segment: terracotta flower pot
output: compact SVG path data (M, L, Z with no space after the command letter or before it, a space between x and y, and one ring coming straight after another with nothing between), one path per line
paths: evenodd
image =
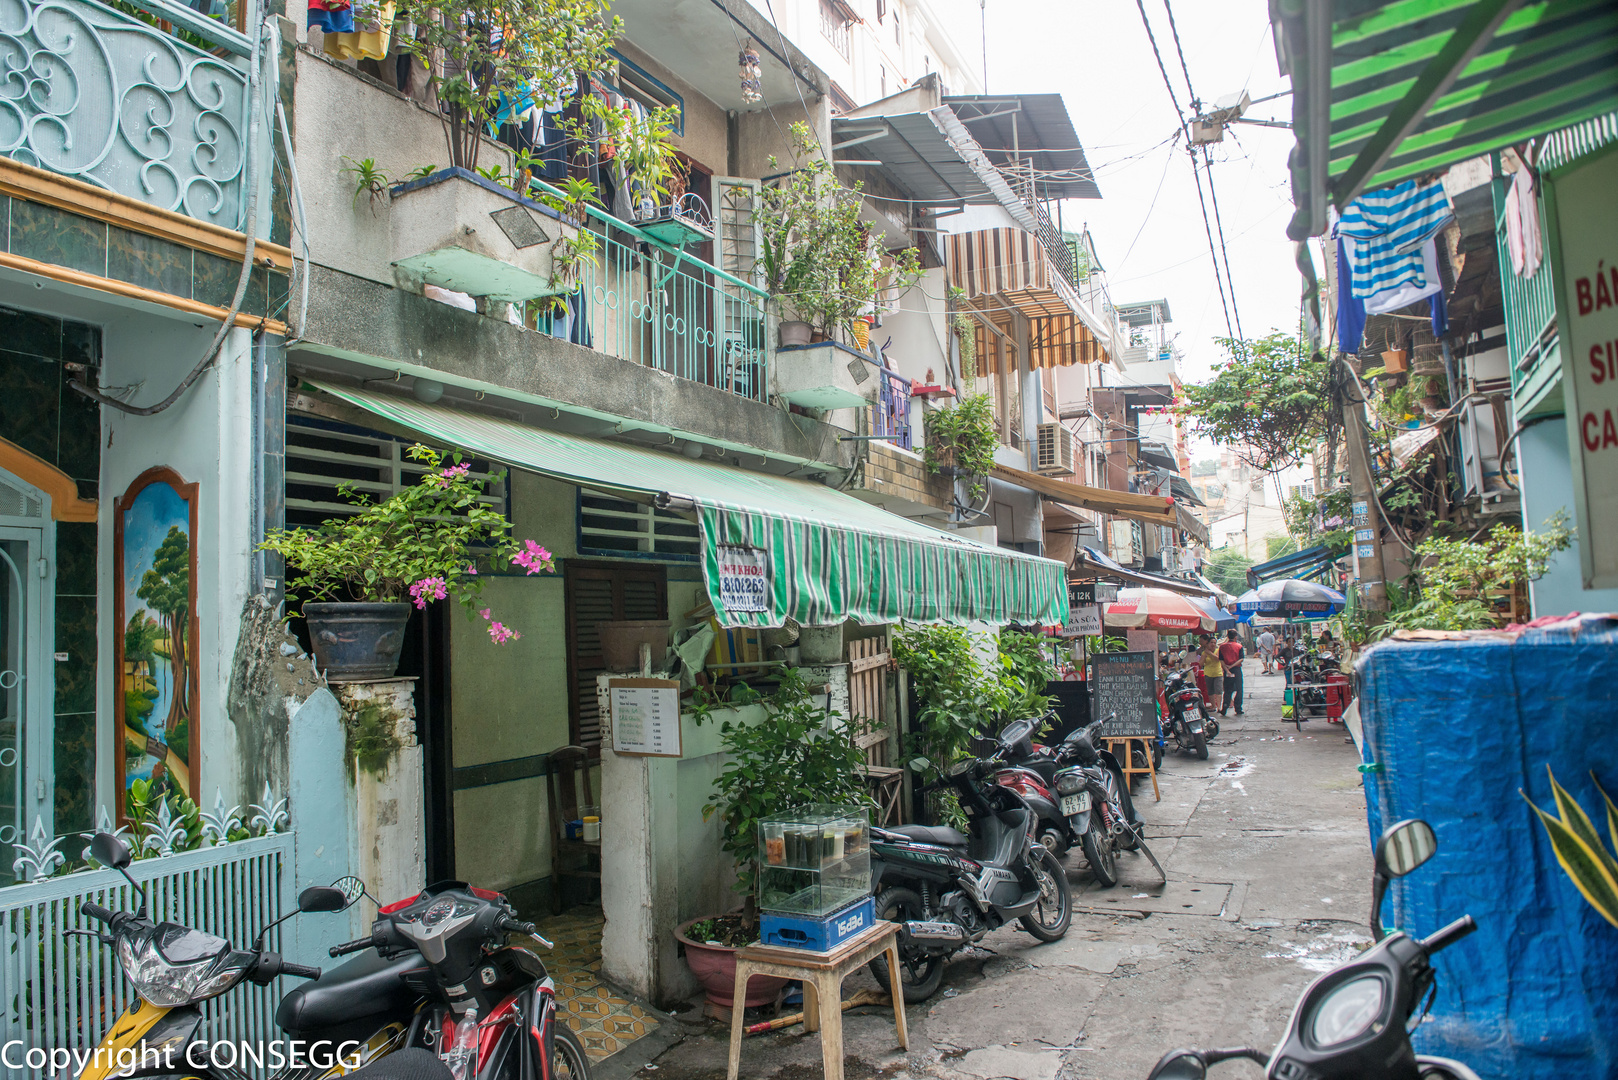
M1381 355L1384 362L1384 370L1390 374L1406 371L1406 350L1396 350L1384 351Z
M693 940L685 933L694 923L704 921L705 917L688 921L675 929L674 936L685 948L685 958L687 965L703 986L708 1000L715 1005L728 1009L734 1007L734 988L736 972L735 949ZM748 981L744 1007L756 1007L772 1003L789 980L780 977L759 975L751 977Z

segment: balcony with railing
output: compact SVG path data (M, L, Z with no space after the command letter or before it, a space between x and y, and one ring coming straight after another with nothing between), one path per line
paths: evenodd
M1545 259L1530 278L1514 273L1508 242L1505 209L1509 179L1495 178L1494 191L1498 271L1502 289L1514 408L1519 419L1550 409L1560 409L1558 394L1561 372L1556 315L1553 272L1549 259ZM1544 235L1543 214L1540 234Z
M251 41L237 30L169 0L134 0L135 16L89 0L15 0L5 21L7 89L0 97L0 154L20 163L74 178L92 186L237 232L242 228L250 116L248 92Z

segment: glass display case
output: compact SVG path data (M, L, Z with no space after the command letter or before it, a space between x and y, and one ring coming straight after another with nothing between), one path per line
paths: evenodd
M817 918L839 910L871 893L868 812L864 807L815 805L759 822L759 857L758 906L761 911Z

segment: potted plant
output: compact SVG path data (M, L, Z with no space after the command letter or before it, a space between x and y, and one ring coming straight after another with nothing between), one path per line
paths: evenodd
M838 183L832 168L806 123L791 125L795 167L779 184L761 189L759 196L760 260L766 287L781 319L781 344L806 344L816 329L830 336L840 330L852 332L854 318L882 310L879 292L898 297L920 278L919 252L911 247L895 253L884 283L879 273L882 251L859 214L863 200L861 184L849 188Z
M416 34L400 36L400 48L420 60L429 74L429 86L436 97L445 132L450 167L475 171L484 138L512 108L572 97L580 78L600 74L612 63L609 50L622 31L622 19L607 16L607 0L401 0L397 18L415 25Z
M994 467L994 453L999 441L993 421L993 400L988 394L966 396L956 405L928 412L926 419L926 442L924 461L929 472L971 478L970 492L973 499L981 498L984 493L983 480Z
M259 547L279 554L303 575L288 599L301 604L318 666L332 679L346 681L389 678L395 673L412 602L417 609L452 595L486 622L490 638L498 645L522 636L476 603L482 585L474 560L479 557L524 568L528 574L554 571L552 555L532 540L518 544L504 515L480 501L487 480L473 477L457 455L448 462L438 452L418 443L406 452L411 459L426 464L423 480L378 504L344 484L339 491L359 508L354 515L328 520L316 529L273 529Z
M718 814L722 827L721 848L734 859L737 878L734 889L745 897L740 911L691 920L674 930L688 965L702 983L711 1003L728 1008L733 1006L736 949L757 940L758 823L763 819L814 803L870 805L863 783L864 754L841 715L818 706L805 678L797 669L785 669L775 693L761 699L744 685L732 692L731 705L762 702L767 718L756 725L728 719L720 726L726 761L703 811L705 821ZM785 981L756 977L749 981L745 1007L771 1002ZM698 710L699 723L712 709Z

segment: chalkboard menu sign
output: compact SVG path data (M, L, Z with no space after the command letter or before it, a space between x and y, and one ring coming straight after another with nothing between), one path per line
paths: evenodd
M1102 736L1115 738L1157 735L1156 685L1153 654L1149 652L1099 653L1091 657L1094 668L1092 717L1104 718L1115 712L1118 716L1104 725Z

